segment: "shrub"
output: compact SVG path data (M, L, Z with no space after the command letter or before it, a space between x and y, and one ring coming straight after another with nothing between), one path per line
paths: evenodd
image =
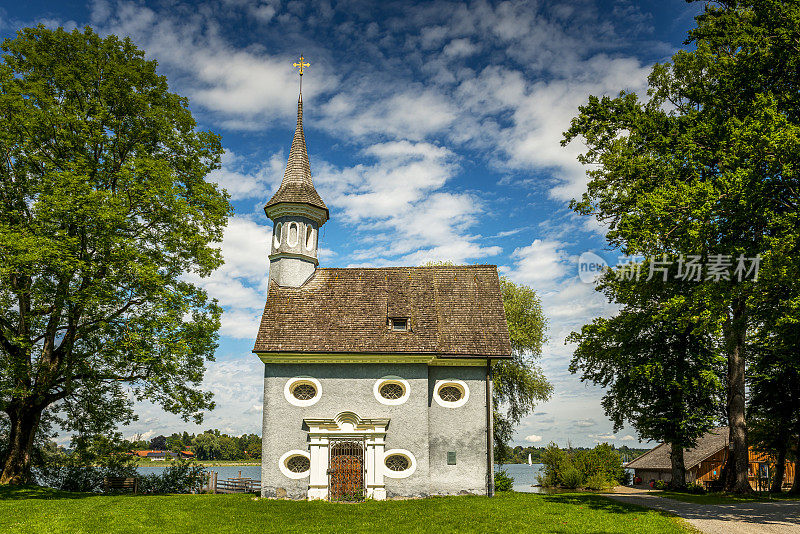
M583 475L576 467L570 466L563 471L561 485L566 488L573 489L578 488L582 484L583 480Z
M586 479L597 476L602 478L606 483L606 485L621 484L625 482L625 471L622 465L621 457L611 445L603 443L590 450L579 451L574 454L574 464L581 472Z
M658 480L654 482L653 487L655 489L659 490L663 490L667 489L667 484L662 480Z
M505 469L501 469L501 470L495 473L494 477L495 491L513 491L513 484L514 480L513 477L509 476Z
M688 484L686 489L687 493L694 494L705 494L706 492L704 486L695 482L691 482L693 483Z
M110 437L100 436L79 436L72 439L74 451L68 454L60 453L46 454L43 458L41 464L36 467L34 474L40 484L65 491L86 492L100 492L105 477L137 477L136 459L124 453L125 444L121 442L121 435L114 435Z
M591 476L586 480L585 487L591 490L601 490L605 489L611 485L609 483L604 476L598 473Z
M539 482L542 486L551 487L561 485L563 481L563 471L572 465L569 454L565 450L561 449L554 443L550 443L540 456L540 460L543 466L542 471L543 474L539 475Z
M202 486L206 476L205 470L203 466L190 461L179 459L164 468L161 474L152 474L141 477L139 485L141 493L160 494L165 494L190 493L198 491Z
M553 473L546 474L544 473L539 473L537 476L537 482L540 486L545 487L551 488L557 486L558 483Z

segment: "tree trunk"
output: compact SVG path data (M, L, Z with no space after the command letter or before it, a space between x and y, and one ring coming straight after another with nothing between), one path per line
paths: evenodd
M795 465L794 480L789 492L792 494L800 495L800 439L798 439L797 448L795 455Z
M776 461L777 461L775 472L773 478L772 484L770 488L770 493L781 493L782 484L785 473L785 464L787 453L787 447L783 446L778 452Z
M7 484L18 485L28 483L30 479L31 457L35 436L41 417L42 409L36 407L31 401L27 400L14 400L9 404L7 412L10 419L9 449L0 475L0 484Z
M743 299L738 298L733 301L731 312L727 326L726 341L728 355L727 398L727 408L730 433L729 438L733 447L724 489L729 492L740 494L751 493L752 489L748 481L749 458L745 412L745 357L744 352L746 323Z
M675 489L678 490L686 488L686 478L684 458L684 449L681 443L674 441L671 444L671 451L670 455L671 463L671 473L672 477L669 485L671 489Z

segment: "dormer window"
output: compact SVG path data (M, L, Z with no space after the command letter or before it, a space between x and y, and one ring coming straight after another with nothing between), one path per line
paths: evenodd
M401 332L409 330L409 322L408 318L391 318L390 321L391 329L396 332Z

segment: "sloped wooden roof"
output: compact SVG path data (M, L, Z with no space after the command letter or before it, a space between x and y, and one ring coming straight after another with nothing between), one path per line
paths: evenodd
M696 447L684 450L684 463L687 470L696 466L701 462L726 447L728 443L729 431L728 427L718 427L708 432L698 439ZM626 468L638 469L671 470L671 461L670 457L671 447L668 443L662 443L641 456L626 464Z
M284 176L281 185L277 191L265 206L265 212L271 207L280 203L294 203L309 204L325 211L327 217L328 209L314 187L311 172L304 134L303 125L303 111L302 94L298 100L297 123Z
M511 349L496 266L488 265L474 266L398 267L390 268L319 268L303 286L298 288L282 287L271 281L266 304L254 349L258 353L282 352L317 353L391 353L430 354L445 357L511 357ZM405 332L391 331L389 318L409 318L410 331Z

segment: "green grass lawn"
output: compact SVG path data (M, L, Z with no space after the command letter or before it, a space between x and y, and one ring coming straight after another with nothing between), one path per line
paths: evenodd
M302 502L256 499L250 495L230 495L108 496L67 493L33 487L13 488L0 486L0 532L34 533L148 533L233 532L237 534L278 532L288 534L297 532L356 533L394 532L413 533L510 533L533 532L572 533L683 533L691 531L676 519L661 513L616 502L597 495L585 494L540 495L516 493L504 493L492 498L465 496L382 502L370 501L358 504L339 504L324 502Z
M700 504L731 504L741 502L762 502L780 500L800 500L800 496L796 495L790 495L786 493L778 494L771 494L763 492L759 492L748 495L738 495L722 493L711 493L698 495L668 491L662 491L654 494L664 497L686 502Z

